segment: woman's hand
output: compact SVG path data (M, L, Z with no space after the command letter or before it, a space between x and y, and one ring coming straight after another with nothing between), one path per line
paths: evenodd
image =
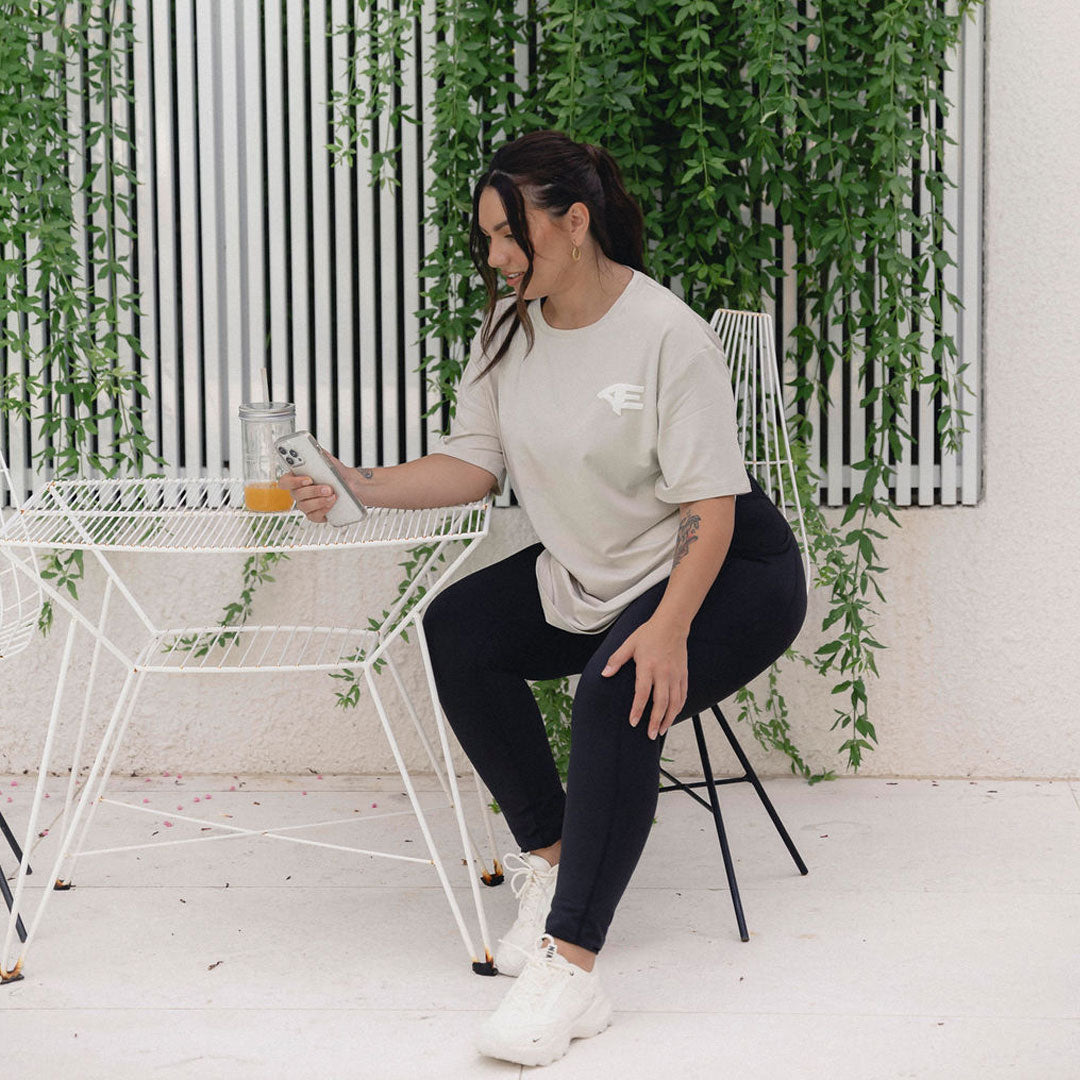
M298 509L302 512L314 523L324 523L328 512L338 499L332 488L317 483L308 477L289 472L282 475L278 481L279 487L290 492ZM333 455L326 453L327 458L332 461L345 477L351 489L353 486L350 474L356 471L344 465Z
M635 694L629 718L630 725L637 727L651 692L653 701L648 728L649 739L666 734L685 703L687 691L687 632L655 615L634 631L609 659L601 675L612 676L629 660L633 658L636 668Z

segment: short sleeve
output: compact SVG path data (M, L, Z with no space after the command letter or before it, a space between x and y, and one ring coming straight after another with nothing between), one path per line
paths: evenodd
M496 477L497 493L501 494L505 483L506 470L498 420L495 373L481 378L485 364L480 356L479 333L472 341L469 361L459 384L454 414L450 431L432 450L484 468Z
M750 482L739 447L734 399L728 370L720 346L710 345L689 357L660 358L657 389L659 477L655 485L656 498L664 502L676 504L726 495L747 493L750 489Z

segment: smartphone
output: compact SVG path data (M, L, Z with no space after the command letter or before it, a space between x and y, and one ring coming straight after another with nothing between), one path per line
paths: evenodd
M298 475L310 477L314 482L332 488L338 499L327 513L326 521L335 526L345 526L362 520L367 513L367 508L352 492L341 472L308 431L296 431L275 440L275 446L285 468Z

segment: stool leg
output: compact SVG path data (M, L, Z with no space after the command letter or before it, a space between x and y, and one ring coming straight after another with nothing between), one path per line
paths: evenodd
M740 937L743 942L749 942L749 936L744 916L730 852L723 823L712 770L707 750L699 714L692 717L696 738L722 854L728 883L735 911Z
M0 892L10 913L14 903L12 893L3 872L2 868L0 868ZM26 931L20 914L16 921L16 929L20 942L25 943L26 939ZM21 863L21 854L19 858Z
M2 813L0 813L0 831L10 846L17 862L21 864L22 860L22 850ZM32 869L28 863L27 874L32 874Z
M764 790L749 761L734 735L727 721L718 707L712 705L712 710L746 773L745 779L752 784L784 843L802 875L808 874L808 869Z

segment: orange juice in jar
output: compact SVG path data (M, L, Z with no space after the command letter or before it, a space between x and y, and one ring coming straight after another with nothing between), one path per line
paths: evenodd
M284 512L293 508L293 500L289 492L279 487L277 481L283 470L274 444L276 439L295 431L295 407L292 403L272 402L242 403L239 408L243 454L244 505L248 510L258 512Z
M282 512L293 508L293 500L291 494L274 483L262 482L245 483L244 492L244 502L247 509L258 512Z

